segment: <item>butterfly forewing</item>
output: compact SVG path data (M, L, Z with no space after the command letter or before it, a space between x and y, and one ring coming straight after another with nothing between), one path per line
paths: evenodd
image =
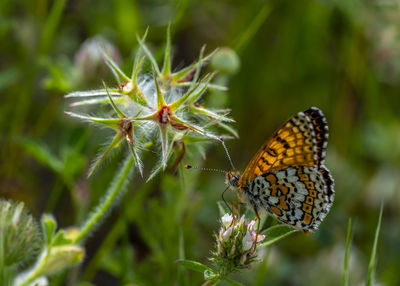
M304 112L310 120L312 124L315 135L314 138L314 144L316 151L316 164L319 166L323 164L325 159L327 145L328 135L328 127L326 119L321 110L315 107L312 107Z
M239 185L243 186L247 183L251 182L254 178L267 172L284 169L290 166L310 166L319 165L323 162L325 154L327 138L328 134L326 121L322 113L318 108L313 107L304 112L300 112L291 118L279 129L273 135L260 149L252 159L243 173L240 180Z

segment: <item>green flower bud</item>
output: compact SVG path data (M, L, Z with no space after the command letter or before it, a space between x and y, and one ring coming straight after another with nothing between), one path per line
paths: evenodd
M212 58L211 63L211 67L215 69L224 74L233 74L237 72L239 70L240 66L240 60L238 56L235 51L227 47L224 47L219 50Z
M74 264L78 263L83 260L84 254L84 249L81 247L73 245L68 245L62 246L51 247L47 257L44 262L42 266L37 272L37 276L45 276L53 274L61 270Z
M40 248L42 240L39 226L33 217L24 207L23 202L17 203L1 199L0 200L0 259L4 262L3 266L20 265L28 262L36 256Z

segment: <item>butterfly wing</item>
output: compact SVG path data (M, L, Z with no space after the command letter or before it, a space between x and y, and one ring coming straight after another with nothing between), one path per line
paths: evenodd
M326 120L321 110L315 107L312 107L304 112L300 112L291 118L279 129L273 135L260 149L252 159L243 173L238 184L242 188L259 176L268 172L280 170L293 166L320 166L324 163L328 134L328 129Z
M283 223L288 224L300 230L307 231L311 231L316 229L327 214L333 202L334 193L333 189L334 185L328 170L323 166L320 167L316 166L296 166L287 168L283 170L268 172L255 178L248 186L247 199L255 211L259 209L265 209L276 218Z
M325 159L326 153L327 144L329 135L328 131L328 127L326 119L321 110L315 107L312 107L303 113L310 119L313 129L315 136L313 137L315 145L316 159L316 164L319 166L323 165Z

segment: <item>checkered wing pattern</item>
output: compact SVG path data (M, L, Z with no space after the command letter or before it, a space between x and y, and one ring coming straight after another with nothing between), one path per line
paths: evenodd
M293 166L321 166L324 162L328 136L328 127L324 116L321 110L315 107L312 107L304 112L300 112L291 118L279 129L273 135L260 149L252 159L243 173L238 184L242 188L257 177L267 172L281 170Z
M265 209L276 218L283 223L290 225L297 229L305 231L311 231L316 229L327 214L333 202L334 196L334 184L329 172L325 167L296 166L277 171L268 172L255 178L248 186L245 192L248 201L256 212L260 209Z

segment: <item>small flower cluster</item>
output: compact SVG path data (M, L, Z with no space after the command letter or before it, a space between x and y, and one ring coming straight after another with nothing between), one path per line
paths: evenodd
M252 262L257 259L257 254L256 249L257 243L261 242L265 239L265 235L257 234L255 228L256 220L249 222L243 216L239 219L238 219L230 214L225 214L221 219L221 227L218 235L216 236L217 240L217 249L213 254L213 258L211 259L216 265L219 270L220 275L225 276L232 272L249 267Z
M214 73L208 74L201 78L200 73L201 67L213 56L214 52L204 56L204 48L201 50L199 60L189 66L175 72L171 71L171 52L170 33L168 28L166 45L163 66L160 68L145 43L146 33L142 38L138 38L139 48L133 66L132 74L129 76L124 73L107 53L103 51L104 59L117 79L118 87L108 88L105 84L103 89L84 92L69 93L66 97L79 99L70 106L81 106L107 104L116 117L104 117L92 116L70 112L66 112L71 116L99 124L114 129L115 135L111 142L94 163L89 172L89 177L113 148L119 147L122 141L126 141L134 160L136 166L143 177L143 169L140 155L142 150L158 142L161 146L161 154L159 162L150 175L150 179L160 168L165 168L174 146L182 146L182 150L185 150L184 144L189 143L201 142L212 139L218 139L221 135L212 130L213 126L224 129L235 137L237 133L224 123L234 121L227 117L229 110L209 110L199 103L204 93L209 89L220 89L225 90L225 88L211 83ZM152 71L151 75L140 72L147 59L150 64Z

